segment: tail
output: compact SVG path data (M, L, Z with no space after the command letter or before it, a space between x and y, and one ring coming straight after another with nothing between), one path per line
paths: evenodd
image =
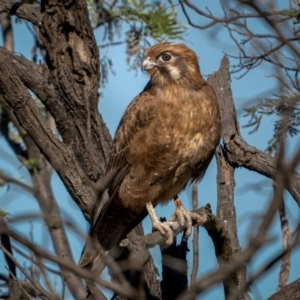
M105 267L105 256L107 252L103 249L102 248L97 240L97 239L98 238L89 236L87 239L86 243L82 252L81 257L79 263L78 262L79 267L86 268L92 271L97 271L98 275L102 272Z
M91 270L97 269L97 265L101 265L102 257L106 254L102 247L99 243L99 238L98 240L97 232L103 216L107 209L110 202L110 198L108 194L108 190L105 190L102 194L100 200L96 206L95 205L94 214L92 220L90 231L83 249L80 260L78 264L81 267L87 268Z
M146 208L144 208L133 210L127 207L124 207L117 195L111 199L104 193L101 198L99 206L95 211L95 217L92 223L91 229L84 248L79 262L79 266L95 271L100 272L105 268L107 257L106 257L108 250L111 257L118 257L120 254L120 250L119 243L130 231L142 221L147 214Z

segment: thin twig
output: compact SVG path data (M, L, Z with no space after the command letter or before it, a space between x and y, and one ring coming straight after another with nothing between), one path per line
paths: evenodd
M10 270L6 267L6 268L9 272L11 277L15 280L18 285L22 290L24 293L28 298L28 299L32 299L31 297L22 286L19 282L18 280Z
M34 194L35 191L33 187L26 184L9 176L2 173L0 173L0 179L6 182L6 183L10 183L14 184L28 192L32 194Z
M252 284L256 281L275 265L276 263L286 255L290 255L291 251L295 248L300 244L300 239L298 238L297 240L293 242L294 243L290 245L279 254L277 255L270 261L262 267L254 274L250 276L248 280L239 290L235 290L232 294L230 294L227 300L235 300L239 299L239 295L244 291Z
M3 245L0 244L0 248L14 263L24 275L32 284L41 294L42 295L51 300L51 299L53 300L53 297L36 282L35 281L31 276L18 262L3 246Z
M195 283L197 279L197 274L199 266L199 227L194 227L193 238L193 260L191 276L191 285ZM198 186L196 182L193 182L192 187L192 206L193 210L195 210L199 207L198 200Z
M120 284L112 283L114 282L109 282L99 277L98 274L89 271L83 268L81 268L76 265L71 261L67 261L62 258L52 254L40 248L33 244L27 239L21 236L12 230L8 229L2 222L1 231L7 234L20 243L24 246L28 248L32 251L37 255L44 258L56 263L62 267L64 267L81 277L87 279L92 280L96 283L117 293L126 297L134 299L136 294L135 289L127 286L125 287Z
M281 205L278 210L279 212L280 223L281 225L282 241L283 251L285 251L289 247L291 235L290 233L289 226L285 209L285 204L283 198L282 201ZM277 291L278 291L288 284L289 277L290 271L290 252L287 252L282 258L281 266L279 274L279 281Z

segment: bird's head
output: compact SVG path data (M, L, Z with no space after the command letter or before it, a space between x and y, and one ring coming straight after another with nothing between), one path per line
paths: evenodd
M204 80L201 75L197 58L196 53L184 45L185 44L165 42L166 43L160 43L153 46L146 50L144 60L142 66L143 70L147 71L153 81L160 84L171 83L189 85L197 85Z

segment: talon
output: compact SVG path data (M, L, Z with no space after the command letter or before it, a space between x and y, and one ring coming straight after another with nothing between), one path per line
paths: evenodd
M178 220L181 226L185 228L185 234L184 239L186 239L190 236L192 227L194 221L194 225L199 225L203 224L203 220L202 217L197 214L196 213L187 211L184 207L178 196L174 196L174 201L176 208L174 214L170 217L169 221L174 222L172 221Z
M156 214L153 206L151 202L146 203L147 210L152 222L153 229L157 230L163 235L167 237L166 244L173 244L174 235L172 229L175 230L180 226L185 228L185 233L184 238L185 240L190 236L193 224L196 225L201 225L204 221L202 217L195 213L187 211L182 204L177 195L174 199L176 209L174 213L167 222L160 222Z
M161 234L167 237L166 244L170 244L169 245L173 243L174 235L172 230L171 229L171 228L176 229L178 228L178 226L177 222L167 221L169 222L163 222L159 221L155 212L153 206L151 202L147 202L146 205L147 210L152 221L152 223L153 229L154 229L158 230Z
M171 229L171 228L175 229L174 227L178 226L179 225L175 222L164 222L156 221L152 223L153 229L154 229L158 230L161 234L167 237L166 244L172 244L173 242L174 235L172 230Z

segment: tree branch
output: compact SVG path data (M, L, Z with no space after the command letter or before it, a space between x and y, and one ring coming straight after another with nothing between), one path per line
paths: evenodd
M59 141L46 124L43 118L29 94L27 90L7 61L0 56L0 89L6 102L7 109L12 111L22 126L26 131L57 172L76 201L89 220L93 209L93 204L99 196L87 178L86 175L79 165L72 151Z
M252 284L262 276L266 274L266 272L272 268L277 262L285 256L290 254L292 249L293 249L299 245L300 243L299 239L295 241L294 241L292 245L290 245L285 249L278 255L277 255L271 260L267 263L262 266L256 273L250 276L249 277L248 281L242 286L240 291L237 290L230 294L228 300L235 300L240 299L240 293L247 289ZM297 295L296 298L290 297L281 297L278 299L283 300L287 300L298 299ZM274 296L278 293L282 295L279 290Z
M234 191L235 185L234 174L235 168L229 163L223 148L221 146L216 154L218 171L217 175L218 193L217 218L222 225L227 229L228 239L227 241L228 245L220 244L224 247L220 249L219 253L216 251L217 258L220 264L223 260L228 262L238 254L241 253L241 249L238 238L236 220L236 213L234 203ZM244 264L241 268L223 281L225 297L227 299L228 295L234 290L239 289L246 283L246 267ZM240 299L250 299L248 293L242 294ZM219 246L214 243L216 248Z
M58 117L62 117L59 108L54 105L59 97L53 85L48 81L49 73L48 69L43 65L38 65L30 61L23 56L21 56L2 47L0 47L0 55L2 59L10 63L10 67L14 69L14 73L18 75L23 84L29 89L47 106L51 106L56 108L55 113Z
M48 298L40 293L41 292L37 290L34 285L27 281L19 280L18 279L18 283L30 296L35 297L40 297L42 299L48 299ZM1 281L2 280L4 280L8 282L9 278L9 277L3 274L0 274Z
M284 199L281 200L281 205L278 210L279 212L280 223L281 225L282 243L283 251L287 249L289 247L291 238L291 234L289 228L289 224L287 218L285 207ZM290 267L291 253L286 253L282 258L280 271L279 276L278 290L280 290L286 286L288 284L290 272Z
M251 260L253 256L267 241L267 233L275 214L279 206L283 191L289 181L289 171L292 164L285 166L281 160L283 156L284 147L282 146L276 163L277 171L274 179L276 183L274 196L255 236L250 239L247 248L241 253L237 255L227 263L222 263L217 271L212 273L204 278L198 281L195 285L191 286L190 291L183 294L179 299L193 299L198 295L216 283L226 279L231 276L241 268L246 263ZM222 118L223 130L223 138L225 146L228 140L230 141L234 136L239 134L233 103L230 91L229 79L229 63L226 57L222 60L221 67L222 72L218 72L209 77L209 82L214 87L220 102L220 106ZM222 85L220 82L220 74L225 77L222 78ZM224 89L224 78L228 85ZM227 114L223 112L229 109L229 113Z
M42 257L55 263L56 263L62 267L64 267L81 277L86 279L91 280L100 285L128 298L137 300L135 297L135 290L127 286L125 288L119 284L111 283L101 278L97 274L87 270L79 267L72 262L64 260L64 259L50 253L33 244L27 239L21 236L12 230L8 229L2 217L0 220L0 232L8 235L21 244L26 247L30 250L34 252L37 256Z
M300 280L298 277L298 279L286 286L279 291L272 295L268 300L296 300L300 298Z
M20 181L15 179L0 172L0 179L1 179L7 183L11 183L17 185L19 187L32 194L34 194L35 191L34 188Z
M229 61L226 56L222 59L221 66L221 73L216 72L208 77L208 82L215 90L218 99L223 99L223 101L219 101L219 105L221 110L223 131L222 136L227 157L230 163L234 166L244 167L251 170L273 179L276 177L277 171L276 159L268 154L253 147L246 143L241 136L239 130L233 101L232 97L230 84ZM300 186L300 176L297 172L293 172L287 184L286 188L290 193L295 201L300 207L300 192L298 187ZM221 78L226 78L227 85L224 86L220 84Z
M212 27L217 24L223 23L227 24L244 18L262 18L265 16L272 16L281 15L281 11L271 11L273 12L265 11L261 12L261 14L255 13L245 13L240 11L238 12L233 11L235 10L230 10L231 13L234 13L229 16L226 15L225 17L221 18L214 16L210 11L206 12L190 2L191 1L185 0L179 0L180 4L185 16L187 19L189 24L193 27L203 30ZM211 21L205 25L197 25L191 21L191 20L186 10L185 5L191 9L199 15L204 17Z
M190 283L193 284L196 282L198 269L199 267L199 227L194 227L193 238L192 244L193 246L193 251L192 249L193 256L193 260L191 275ZM192 206L193 210L195 210L199 207L198 200L198 185L195 181L192 184Z
M38 284L30 275L18 262L0 243L0 248L10 259L15 264L28 280L29 280L36 290L38 290L43 296L47 297L47 299L58 299L58 297L50 294L45 290L44 291L43 287ZM2 223L1 220L0 222ZM54 296L54 298L52 297Z
M40 10L40 5L38 4L28 4L20 2L17 2L13 0L1 0L0 5L0 12L3 11L8 13L11 15L15 15L32 23L38 26L42 20L43 15Z

